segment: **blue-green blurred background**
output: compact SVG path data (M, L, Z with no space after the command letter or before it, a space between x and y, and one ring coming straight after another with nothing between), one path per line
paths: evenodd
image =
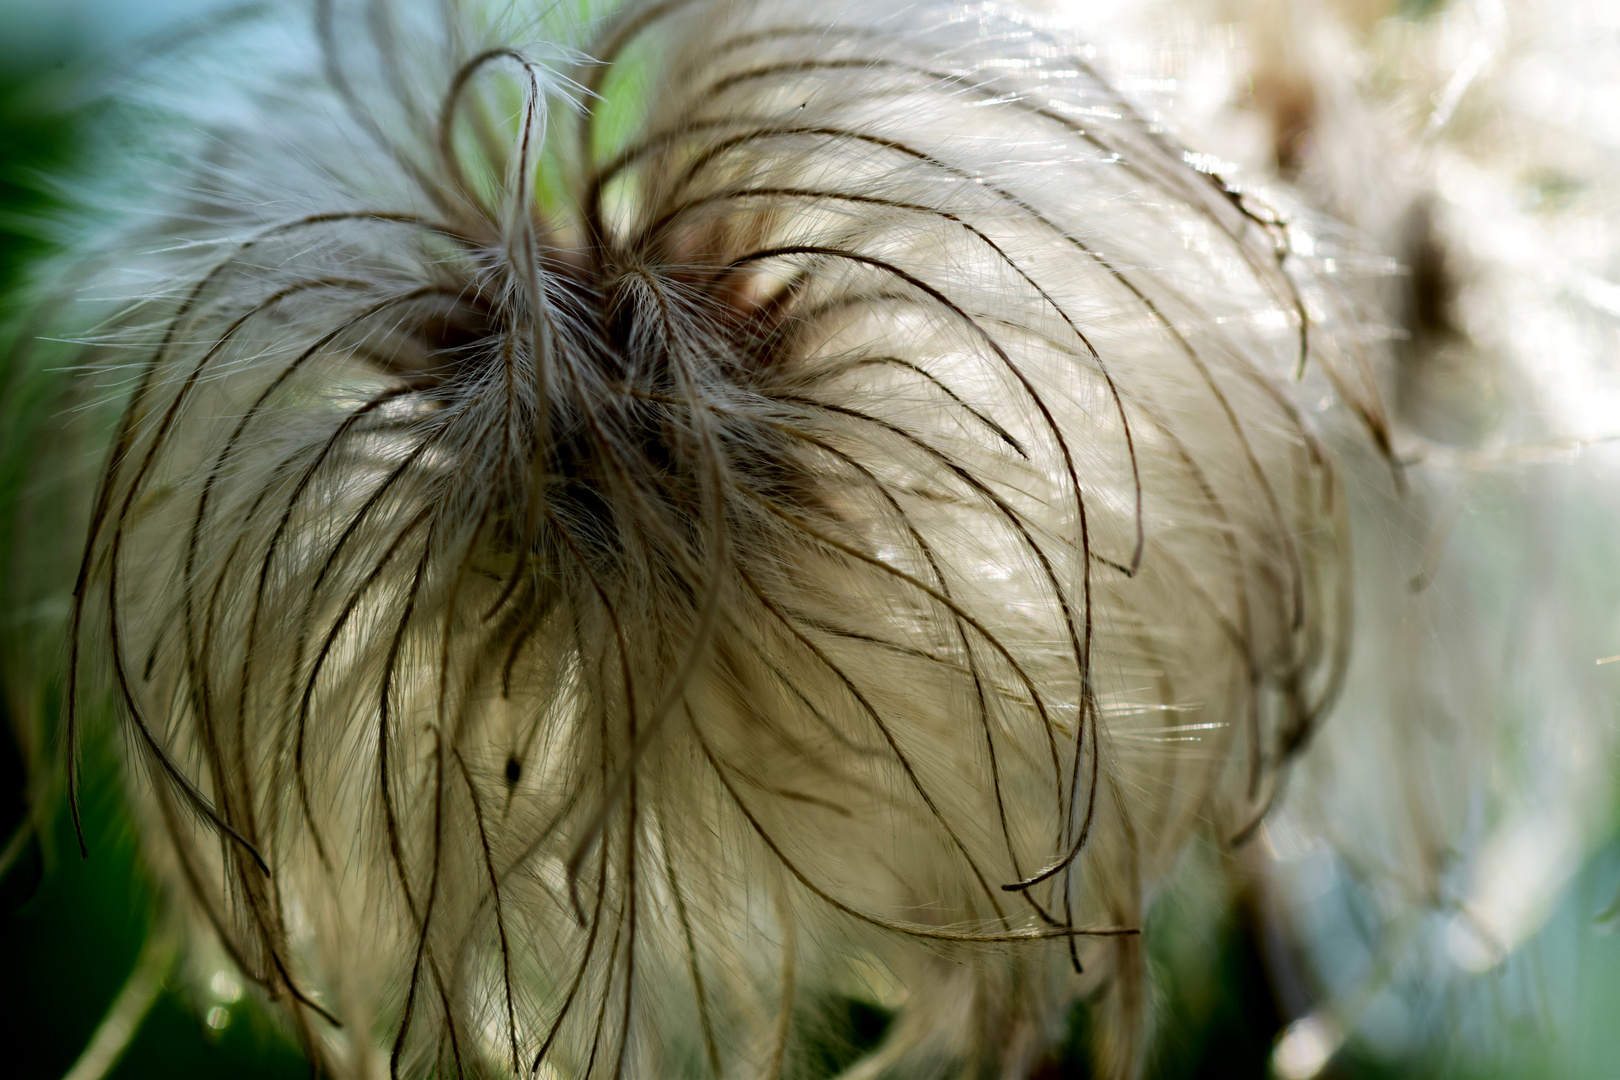
M91 859L81 860L62 800L46 809L51 827L27 845L0 885L0 1076L25 1080L62 1077L70 1070L135 964L156 918L151 888L137 867L132 831L122 809L116 745L103 741L86 746L84 820ZM79 90L96 57L114 56L128 44L163 30L199 7L197 0L0 0L0 307L7 321L7 349L19 307L18 292L52 253L59 221L72 212L63 189L91 168L85 140L93 107L82 103ZM308 1075L303 1059L248 998L213 1016L218 1029L201 1019L213 1003L197 999L175 971L114 1073L118 1078L287 1077ZM24 768L4 721L0 741L0 836L10 838L24 817ZM21 612L2 612L7 631L19 625ZM8 370L0 386L11 389ZM9 468L4 482L17 482Z

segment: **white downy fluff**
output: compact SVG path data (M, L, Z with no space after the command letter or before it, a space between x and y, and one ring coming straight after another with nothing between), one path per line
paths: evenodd
M1358 278L1389 270L1311 220L1284 191L1242 190L1214 155L1187 153L1149 107L1153 65L998 5L662 2L611 13L517 16L473 5L318 4L312 19L214 31L257 51L205 98L185 79L163 104L195 124L140 225L102 243L96 284L143 293L98 331L119 348L94 394L125 407L91 517L71 630L76 702L111 694L129 730L149 856L196 927L277 999L310 1053L335 1075L808 1076L829 1001L880 986L897 1013L882 1043L846 1075L1027 1075L1060 1036L1070 1001L1092 994L1101 1067L1122 1076L1140 1067L1148 1013L1140 933L1151 896L1190 837L1231 844L1252 835L1345 676L1351 650L1350 514L1356 510L1363 639L1349 725L1327 734L1265 852L1334 849L1394 892L1380 913L1394 928L1443 896L1439 849L1491 850L1490 830L1467 815L1499 730L1468 714L1428 745L1370 687L1463 681L1473 655L1389 632L1453 618L1457 583L1401 598L1448 542L1428 501L1475 432L1476 386L1394 383L1403 419L1393 467ZM1472 173L1428 148L1445 133L1377 116L1378 96L1298 57L1339 23L1312 9L1253 50L1278 132L1273 168L1409 262L1407 205L1446 222ZM1245 150L1242 110L1167 104ZM1495 462L1517 441L1598 434L1551 421L1496 437ZM1367 140L1410 166L1364 184ZM1282 856L1267 864L1284 909L1298 869ZM1425 357L1486 335L1449 326ZM1410 534L1412 551L1362 538L1384 528Z

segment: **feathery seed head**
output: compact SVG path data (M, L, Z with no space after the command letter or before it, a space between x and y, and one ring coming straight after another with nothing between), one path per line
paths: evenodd
M853 1074L1030 1070L1077 992L1108 986L1105 1058L1122 1074L1138 1061L1144 898L1197 827L1231 840L1252 826L1337 685L1348 617L1343 500L1303 400L1333 394L1382 431L1370 379L1328 332L1343 303L1289 253L1295 226L1203 171L1094 70L1079 42L994 5L831 7L813 2L665 0L570 24L547 14L525 46L470 11L319 3L311 73L217 132L189 197L163 228L210 244L211 265L168 255L171 286L127 318L147 347L93 512L74 620L74 678L103 664L135 735L153 858L246 975L283 1000L308 1050L336 1074L801 1075L826 1002L878 969L898 986L889 1037Z

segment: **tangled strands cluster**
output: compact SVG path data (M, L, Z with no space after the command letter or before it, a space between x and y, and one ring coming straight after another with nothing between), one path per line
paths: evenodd
M1140 925L1151 888L1195 828L1238 839L1272 799L1279 768L1335 693L1348 620L1343 512L1330 463L1295 399L1336 394L1380 430L1363 371L1310 326L1332 318L1333 298L1288 251L1290 227L1202 171L1096 74L1079 44L991 7L871 5L859 16L800 3L667 0L580 25L530 27L545 47L510 46L470 14L320 5L313 33L323 89L288 89L218 143L176 218L218 258L203 270L173 255L172 287L128 316L148 344L93 512L73 613L73 701L103 665L134 738L153 858L204 931L286 1008L310 1054L335 1075L813 1076L833 1003L884 983L895 1018L850 1075L1028 1073L1057 1035L1074 995L1094 991L1109 1069L1134 1069L1144 1006ZM272 222L249 220L265 204L296 210Z

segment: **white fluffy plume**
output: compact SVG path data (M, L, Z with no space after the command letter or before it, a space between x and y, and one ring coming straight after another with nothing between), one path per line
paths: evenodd
M1145 1007L1140 932L1147 897L1195 831L1233 842L1255 826L1344 673L1349 618L1346 511L1321 423L1380 452L1385 430L1346 300L1313 273L1300 224L1204 170L1097 74L1084 43L991 5L665 0L594 19L552 13L522 26L479 9L322 3L244 109L217 108L141 234L113 246L157 284L115 320L125 407L93 505L73 612L70 740L103 685L129 728L150 855L202 934L216 934L243 972L280 1000L309 1053L335 1075L808 1076L826 1002L876 977L898 1011L883 1042L847 1075L1026 1075L1048 1051L1076 995L1097 993L1100 1059L1117 1075L1137 1068Z

